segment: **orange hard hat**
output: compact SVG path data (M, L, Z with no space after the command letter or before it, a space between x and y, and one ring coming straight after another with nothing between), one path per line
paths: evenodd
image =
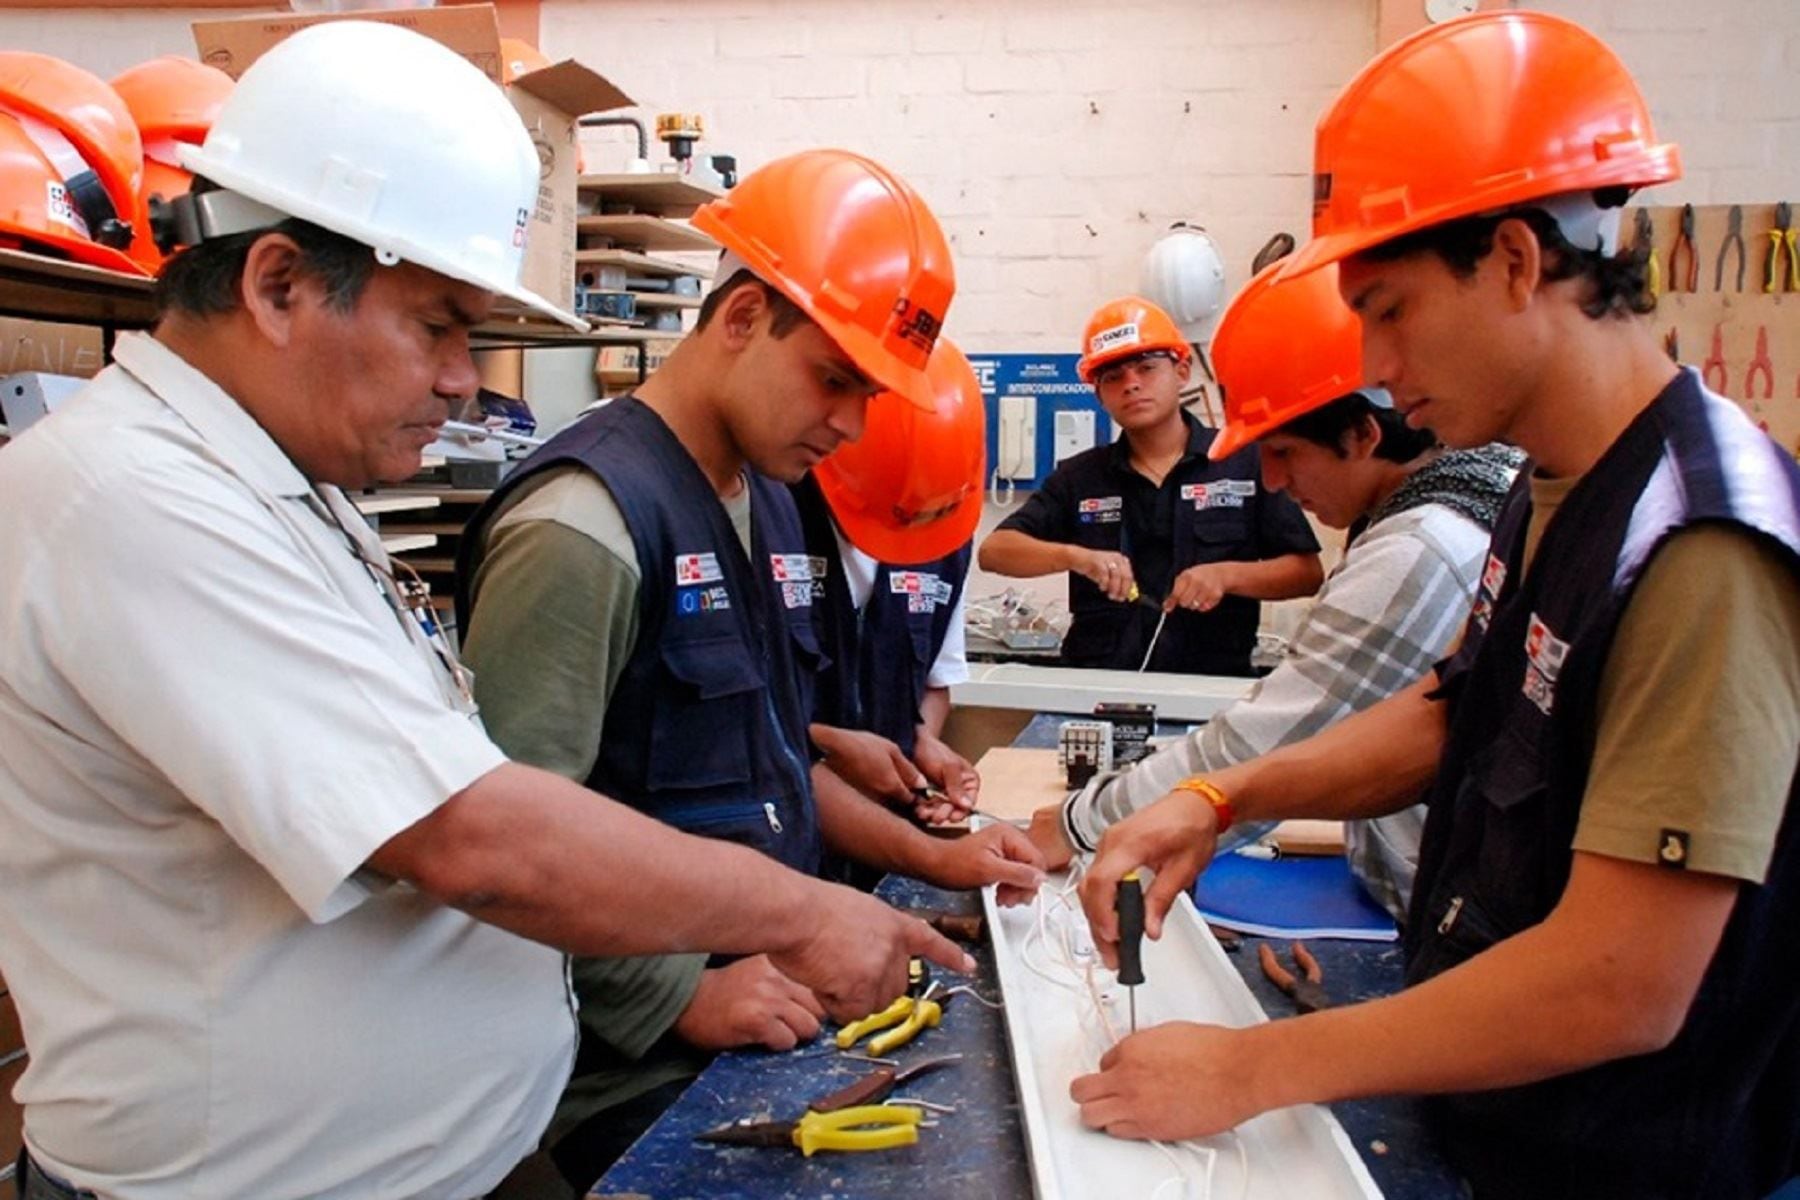
M129 252L131 257L153 272L165 258L156 245L149 226L148 203L153 196L171 199L190 191L193 176L179 165L175 149L178 144L200 145L235 84L231 77L219 69L188 58L168 54L137 65L116 76L110 83L133 118L143 143L144 171Z
M510 84L516 77L551 66L551 60L536 47L523 39L504 37L499 40L503 83Z
M129 244L142 176L142 146L138 131L124 104L105 81L76 66L51 56L21 51L0 51L0 111L13 114L56 171L89 238L119 249Z
M971 540L980 518L986 461L985 407L980 385L966 356L949 339L939 339L926 369L935 404L927 411L887 393L869 402L863 437L836 450L813 470L838 526L855 546L879 560L900 565L930 561L948 555Z
M0 243L39 253L48 253L87 264L142 276L145 272L121 251L95 242L87 237L65 189L62 176L16 117L0 112Z
M746 176L730 193L701 207L691 218L692 227L713 237L759 278L799 306L867 376L924 410L934 409L937 400L925 370L956 287L950 249L935 216L909 185L879 164L846 150L822 149L801 152L770 163Z
M1211 345L1213 369L1224 394L1225 423L1209 448L1209 458L1220 460L1292 420L1362 388L1361 322L1339 295L1336 266L1283 279L1281 261L1266 266L1231 300L1222 317Z
M1078 364L1078 372L1082 381L1091 384L1098 370L1111 362L1159 350L1171 352L1182 362L1188 361L1192 353L1190 344L1168 314L1151 302L1139 296L1126 296L1103 305L1090 317L1082 341L1083 354Z
M1414 34L1375 58L1344 89L1316 129L1313 239L1286 262L1285 272L1292 276L1432 225L1556 195L1614 187L1637 188L1680 178L1678 148L1657 142L1644 98L1616 54L1590 32L1565 19L1534 11L1495 11L1459 18Z

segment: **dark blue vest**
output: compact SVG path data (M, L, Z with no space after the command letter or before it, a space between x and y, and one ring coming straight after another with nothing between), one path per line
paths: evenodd
M1098 446L1070 458L1056 469L1067 479L1074 544L1088 548L1121 552L1131 559L1135 576L1144 592L1161 601L1181 571L1199 564L1262 557L1256 514L1263 503L1292 503L1261 495L1259 459L1253 446L1216 463L1204 453L1215 434L1190 421L1194 432L1189 451L1157 489L1130 470L1126 442ZM1148 669L1156 671L1248 676L1260 617L1258 600L1227 594L1210 613L1179 609L1169 614ZM1062 647L1063 659L1071 666L1137 670L1150 646L1161 612L1149 605L1115 603L1087 577L1070 572L1068 582L1072 620ZM1170 546L1150 548L1134 543L1133 531L1149 528L1148 516L1125 507L1152 504L1174 491Z
M820 655L813 625L810 566L794 504L785 488L749 471L754 553L748 558L708 479L660 417L635 398L625 397L580 420L533 453L486 503L464 538L457 571L459 627L467 627L476 548L487 523L522 482L549 468L579 463L604 481L631 531L641 574L638 636L606 712L598 757L587 785L685 831L746 844L810 875L818 869L820 842L811 789L807 727Z
M1618 622L1644 567L1671 533L1701 521L1749 529L1783 550L1800 574L1800 469L1732 404L1703 390L1692 371L1684 371L1630 426L1570 494L1550 521L1528 575L1521 564L1530 509L1528 479L1522 473L1494 535L1493 551L1460 650L1439 669L1450 722L1446 753L1433 791L1405 945L1409 984L1428 979L1548 917L1565 889L1597 721L1597 690ZM1766 882L1743 887L1684 1027L1666 1049L1521 1087L1444 1097L1432 1102L1448 1152L1483 1197L1761 1197L1800 1168L1800 832L1792 788Z
M823 724L874 732L896 743L905 754L912 755L928 675L945 641L971 561L971 543L943 558L911 567L879 563L872 594L863 610L855 607L840 557L834 523L818 485L810 475L792 488L815 569L815 616L822 649L829 663L816 682L815 718Z

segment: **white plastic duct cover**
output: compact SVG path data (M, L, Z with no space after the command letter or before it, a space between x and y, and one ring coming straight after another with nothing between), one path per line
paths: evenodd
M1140 293L1168 313L1191 342L1207 343L1226 298L1224 265L1215 242L1202 228L1179 221L1148 250L1141 272Z

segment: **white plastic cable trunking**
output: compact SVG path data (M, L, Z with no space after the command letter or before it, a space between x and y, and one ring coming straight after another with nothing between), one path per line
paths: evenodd
M1035 906L999 908L989 887L984 898L1006 1008L1005 1016L1037 1195L1045 1200L1121 1200L1126 1197L1195 1200L1319 1200L1380 1198L1381 1193L1339 1123L1323 1106L1305 1105L1268 1112L1236 1130L1244 1155L1231 1135L1171 1144L1168 1152L1151 1143L1122 1140L1084 1127L1068 1090L1073 1077L1095 1070L1097 1057L1091 996L1059 987L1024 963L1028 948L1039 971L1046 956ZM1161 940L1143 942L1144 982L1137 990L1138 1028L1180 1019L1241 1028L1268 1019L1185 895L1169 914ZM1071 895L1048 925L1053 939L1066 921L1079 956L1092 945L1075 896ZM1096 961L1094 976L1117 1013L1116 1028L1124 1032L1122 989ZM1060 873L1047 880L1038 903L1050 905L1068 878ZM1216 1151L1206 1187L1208 1150Z

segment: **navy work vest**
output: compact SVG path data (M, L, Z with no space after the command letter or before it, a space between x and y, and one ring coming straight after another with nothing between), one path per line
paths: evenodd
M1551 517L1528 574L1521 565L1530 510L1529 482L1523 472L1498 523L1489 562L1458 654L1438 669L1449 718L1448 742L1430 804L1405 947L1408 983L1421 982L1546 919L1564 892L1597 722L1597 688L1622 613L1647 562L1674 531L1702 522L1734 524L1780 547L1800 575L1800 470L1733 405L1703 389L1685 370L1621 435ZM1669 1047L1534 1084L1439 1098L1431 1103L1446 1149L1483 1197L1761 1197L1800 1168L1800 839L1793 785L1765 883L1743 886L1683 1028ZM1669 865L1685 861L1678 833L1663 849Z
M467 629L475 556L487 524L521 483L550 468L578 463L605 482L632 534L641 575L637 639L607 708L598 758L586 785L684 831L746 844L810 875L819 867L820 842L810 783L809 718L814 674L822 664L813 625L810 565L794 505L786 489L750 471L753 554L748 558L710 482L660 417L634 397L624 397L582 419L536 450L485 504L462 541L457 573L459 626Z
M834 522L816 482L810 474L792 487L814 568L814 612L822 650L829 664L818 677L814 719L832 726L874 732L896 743L905 755L912 755L929 672L944 644L969 567L972 546L967 544L946 557L912 567L879 563L873 591L863 610L855 607L839 552Z
M1252 446L1215 463L1205 455L1215 433L1189 418L1190 449L1158 489L1131 470L1126 439L1087 450L1065 461L1056 471L1066 478L1075 545L1126 554L1142 591L1160 600L1166 597L1175 577L1189 567L1206 563L1259 558L1258 503L1287 500L1261 495L1259 459ZM1248 676L1260 615L1259 601L1229 594L1209 613L1178 609L1170 613L1147 669L1155 671ZM1116 603L1086 577L1071 571L1068 577L1072 621L1062 646L1063 659L1071 666L1137 670L1149 646L1161 612L1147 605ZM1146 546L1134 544L1133 531L1150 523L1125 507L1173 492L1172 544L1160 554L1145 555ZM1150 566L1152 559L1168 563L1160 570Z

